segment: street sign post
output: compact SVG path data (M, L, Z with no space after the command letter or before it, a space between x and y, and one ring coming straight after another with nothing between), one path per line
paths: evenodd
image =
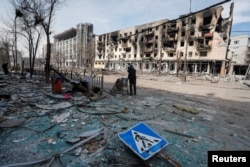
M144 123L140 123L122 133L119 133L118 136L129 148L141 158L144 160L146 160L148 159L165 147L168 143L168 142L155 132L148 126Z

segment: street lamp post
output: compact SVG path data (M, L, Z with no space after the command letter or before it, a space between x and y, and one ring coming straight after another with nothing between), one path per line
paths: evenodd
M17 17L22 17L23 15L23 14L20 10L16 9L15 12L14 28L14 32L15 44L14 43L15 47L15 56L14 65L16 72L17 70L17 51L18 53L17 48L17 36L16 25L16 21Z

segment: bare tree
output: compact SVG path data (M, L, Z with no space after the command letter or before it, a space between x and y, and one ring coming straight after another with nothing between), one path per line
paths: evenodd
M17 64L17 49L16 45L17 35L14 22L17 20L10 16L15 16L11 13L7 15L10 17L6 18L1 17L1 21L4 26L2 27L1 28L1 33L3 34L1 38L1 42L9 56L8 56L9 58L10 59L10 51L11 51L13 57L12 57L14 68L16 68ZM13 39L9 38L10 35L13 35ZM9 63L11 64L10 60L9 59Z
M50 37L51 31L51 27L52 19L55 14L55 12L61 5L64 1L65 0L11 0L14 1L17 5L17 9L19 10L25 15L30 16L28 17L33 19L29 21L31 25L32 24L35 26L40 26L42 27L44 31L46 36L47 46L46 51L47 51L46 55L45 70L46 83L49 83L50 66L51 50Z
M10 50L14 50L12 49L13 47L13 43L14 41L9 38L8 38L7 34L6 36L2 36L0 40L0 45L6 52L8 59L8 64L10 64Z
M17 32L23 36L23 37L27 39L28 48L29 52L29 59L30 73L30 77L32 78L34 70L35 60L37 53L38 48L41 37L41 28L37 27L32 24L31 23L32 18L29 17L31 16L22 13L21 16L22 14L21 24L16 27L20 29L19 31L17 28ZM16 9L16 4L14 4L13 5ZM19 12L21 12L20 10Z

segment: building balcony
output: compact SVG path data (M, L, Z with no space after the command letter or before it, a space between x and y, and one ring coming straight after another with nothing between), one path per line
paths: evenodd
M104 46L99 46L98 45L97 50L99 50L99 51L104 49Z
M155 40L153 39L151 39L143 42L146 44L150 44L151 42L151 44L155 42Z
M167 52L175 52L176 50L176 48L174 47L164 47L163 50Z
M144 53L150 53L154 52L154 53L158 52L158 49L154 48L148 48L144 50Z
M208 45L204 44L197 44L196 48L197 46L197 50L211 50L212 47Z
M204 37L207 38L212 38L213 37L213 33L212 32L210 33L204 33Z
M167 29L167 33L177 33L179 30L179 28L174 28L170 27Z
M154 34L154 32L153 31L149 32L147 31L143 34L146 36L153 36Z

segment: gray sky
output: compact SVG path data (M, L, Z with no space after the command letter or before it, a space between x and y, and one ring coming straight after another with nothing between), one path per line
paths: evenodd
M189 12L190 6L190 0L66 0L66 4L61 7L56 13L52 27L53 35L61 32L72 27L76 27L76 24L88 22L94 24L94 34L101 34L117 30L158 20L165 19L176 19L181 15ZM250 0L231 0L231 1L223 5L224 9L223 14L224 17L228 17L230 4L233 2L235 3L234 14L234 19L233 24L238 25L242 23L250 23ZM191 0L191 11L194 12L205 8L221 1L215 0ZM6 14L10 14L12 8L7 0L1 0L0 12L0 16L7 17ZM250 29L246 26L245 29Z
M175 19L184 14L189 13L190 7L190 1L191 1L191 11L194 12L205 8L222 1L223 0L153 0L66 0L66 4L61 7L56 13L52 26L52 36L62 32L72 27L76 27L77 23L83 23L88 22L94 24L94 33L98 35L117 30L163 19ZM245 30L250 31L250 0L232 0L223 5L224 9L223 14L224 18L229 16L229 8L231 3L235 2L233 24L233 31L237 30L241 31ZM6 17L12 13L14 16L14 10L10 5L9 0L1 0L0 13L0 17ZM243 32L243 34L250 34L250 32ZM0 22L0 27L2 26Z

